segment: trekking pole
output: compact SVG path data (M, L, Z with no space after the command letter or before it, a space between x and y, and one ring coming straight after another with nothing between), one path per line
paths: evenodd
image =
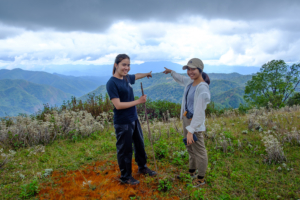
M153 154L154 162L156 170L157 173L158 171L158 170L155 157L155 153L151 137L151 135L149 123L147 112L146 105L146 103L144 103L145 112L146 118L148 129L148 136L150 141L151 147L152 145ZM141 83L141 87L142 95L144 96L143 86L142 85L142 81Z

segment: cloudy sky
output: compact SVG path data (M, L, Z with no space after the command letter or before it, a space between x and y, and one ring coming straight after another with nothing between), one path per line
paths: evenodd
M184 64L192 57L201 58L205 64L213 65L244 66L259 66L273 59L282 59L290 63L299 63L300 43L300 0L187 0L72 0L0 0L0 68L12 69L18 67L35 70L42 70L50 66L54 70L66 65L83 66L112 64L116 55L120 53L125 53L129 55L132 63L140 63L154 61L170 61L175 63Z

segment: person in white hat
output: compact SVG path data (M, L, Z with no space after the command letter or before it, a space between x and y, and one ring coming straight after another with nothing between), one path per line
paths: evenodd
M211 95L209 89L210 80L207 74L203 72L204 66L201 60L197 58L193 58L186 64L188 65L183 66L183 70L187 69L187 73L188 77L177 73L176 72L166 68L164 72L162 72L166 74L171 73L171 75L176 82L185 87L183 96L182 101L180 118L183 120L184 137L187 138L187 145L186 147L189 154L189 173L193 179L193 186L196 187L206 184L204 178L206 171L208 162L207 153L205 146L203 132L206 131L205 122L205 110L207 106L210 102ZM194 134L198 140L194 142ZM196 174L196 169L198 169L198 174Z

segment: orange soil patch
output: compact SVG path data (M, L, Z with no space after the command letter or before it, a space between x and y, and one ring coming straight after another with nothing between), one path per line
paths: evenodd
M167 198L161 196L157 189L157 183L145 183L145 176L137 173L138 169L137 165L133 165L133 176L141 182L135 186L124 185L119 182L120 173L119 168L116 162L105 161L103 162L97 162L93 165L84 167L82 170L70 171L66 173L54 171L52 175L52 182L43 184L41 189L38 195L40 199L53 199L57 200L62 199L103 199L107 200L114 199L130 199L130 197L139 197L142 199L170 199L175 200L180 198L176 197L171 197Z

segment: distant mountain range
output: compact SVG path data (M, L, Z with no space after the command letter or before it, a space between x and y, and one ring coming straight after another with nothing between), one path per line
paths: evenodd
M97 77L80 77L68 76L56 74L51 74L46 72L38 71L29 71L16 68L17 69L9 70L4 69L0 70L0 79L19 79L26 80L33 83L47 85L52 86L61 90L66 93L72 94L72 95L77 97L81 96L103 84L107 84L106 83L109 77L103 77L105 78Z
M81 76L94 76L99 77L108 76L110 77L112 73L113 63L107 65L69 65L49 66L35 66L35 69L44 69L44 71L51 73L57 73L70 76L74 76L78 77ZM179 73L183 73L186 72L182 70L182 65L180 64L168 61L153 61L149 62L145 62L140 64L131 64L131 68L130 73L134 74L137 73L143 73L151 71L154 73L159 73L163 71L165 67L169 68ZM210 65L204 62L204 72L209 73L232 73L236 72L242 75L247 75L251 74L256 73L260 70L260 67L250 66L248 67L244 66L240 66ZM26 66L19 65L20 68L25 68Z
M239 106L240 103L244 104L243 94L244 96L244 87L246 82L251 79L252 75L243 75L236 73L224 74L220 74L212 73L208 74L211 80L210 88L212 99L218 107L231 107L235 108ZM174 81L170 74L166 75L162 73L156 73L158 74L153 74L153 78L148 79L146 78L135 81L137 82L133 86L135 96L141 96L140 82L144 83L143 84L144 92L147 96L153 100L165 99L173 102L180 103L182 98L184 88ZM106 89L105 85L101 85L95 90L88 93L78 99L85 101L89 95L101 95L99 94L106 95Z
M107 94L105 84L111 76L107 76L98 69L98 74L94 71L89 71L93 74L99 76L71 76L54 73L53 74L41 71L30 71L17 68L12 70L8 70L4 69L0 70L0 116L11 115L17 115L21 113L31 114L43 108L43 104L57 105L58 106L62 104L64 100L70 100L71 96L75 96L79 99L84 100L88 99L88 94L103 95ZM240 103L244 103L243 96L245 83L251 79L251 75L242 75L238 73L209 73L211 81L210 89L212 96L212 100L220 107L237 107ZM181 102L183 87L176 83L170 75L166 75L162 73L153 73L153 78L149 79L146 78L139 80L133 85L135 96L141 96L140 83L142 81L145 93L153 100L164 99L174 102ZM181 65L169 62L153 62L149 63L144 63L140 65L131 65L131 74L153 71L154 72L163 71L163 66L177 71L184 72ZM111 74L112 66L106 68Z
M8 116L6 115L12 116L17 115L20 113L24 113L31 114L38 111L38 110L43 108L43 104L49 103L51 105L61 105L63 101L70 99L71 95L62 91L61 90L51 86L32 83L28 81L24 80L17 79L11 80L13 79L2 79L0 82L0 116Z
M78 77L68 76L57 74L52 74L40 71L30 71L19 69L7 70L3 68L0 72L0 117L8 115L10 116L19 114L20 113L24 113L31 114L43 108L43 104L47 103L52 106L56 105L58 106L62 104L64 100L70 100L72 96L79 97L97 88L98 86L106 83L109 77L90 77L86 76Z

